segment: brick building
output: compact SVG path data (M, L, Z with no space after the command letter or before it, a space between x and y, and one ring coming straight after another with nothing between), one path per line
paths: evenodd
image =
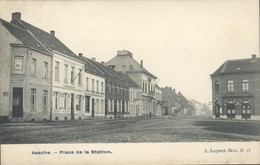
M213 118L218 118L241 119L245 119L260 120L260 58L253 54L252 57L247 59L229 60L225 62L211 75L212 81L212 90Z
M141 112L143 116L152 116L156 115L154 114L156 107L155 90L154 92L157 77L144 68L143 63L143 61L140 62L140 64L134 59L132 53L126 50L120 50L122 51L117 51L117 56L116 56L107 62L106 63L107 66L111 67L116 71L122 72L124 73L132 79L138 86L142 87L142 108L143 106L142 112Z
M105 80L105 115L107 118L122 117L129 117L129 82L126 80L117 72L114 69L107 66L102 62L100 63L95 60L95 58L88 59L90 60L88 61L96 68L102 73L103 73Z

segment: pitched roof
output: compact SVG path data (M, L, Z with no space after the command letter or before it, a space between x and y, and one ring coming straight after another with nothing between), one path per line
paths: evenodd
M36 39L26 30L20 27L10 23L4 20L0 19L0 21L2 24L10 33L11 34L20 41L21 41L24 46L27 46L37 50L41 52L46 54L51 55L51 53Z
M112 79L116 81L127 82L121 74L118 74L120 73L113 70L113 69L103 64L100 64L99 62L89 59L87 60L101 72L103 73L105 77Z
M256 58L255 60L251 60L253 59L251 58L247 59L243 59L233 60L228 60L217 69L211 76L219 75L230 74L247 73L253 73L260 72L260 58Z
M81 57L80 57L85 63L85 72L98 76L105 77L105 74L91 63L90 61L91 60L83 56Z
M137 84L129 77L125 74L121 72L119 72L120 75L124 78L125 78L126 82L127 80L129 84L131 87L137 88L141 88L140 89L142 88Z
M12 20L11 23L16 25L31 32L40 42L51 51L56 51L60 53L64 54L68 56L76 59L80 59L76 54L72 52L69 48L53 35L44 31L43 30L28 23L20 19L14 19L16 20Z

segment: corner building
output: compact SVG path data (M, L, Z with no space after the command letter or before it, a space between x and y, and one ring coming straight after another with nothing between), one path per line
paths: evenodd
M42 46L49 51L52 55L51 61L49 62L48 66L50 66L51 73L48 78L51 80L51 89L49 93L51 93L52 102L50 110L50 119L53 120L83 119L85 117L84 110L84 89L83 91L84 82L82 79L84 72L85 71L81 72L84 67L85 63L65 45L61 41L55 37L55 31L51 31L48 33L26 22L21 19L21 13L13 13L14 19L10 22L17 26L22 28L31 34L39 43L38 45ZM32 88L31 92L33 96L38 91L34 92ZM35 83L39 83L43 81L39 81L36 80Z
M0 69L0 94L1 92L0 101L0 120L15 120L30 121L39 120L37 121L49 120L51 109L51 66L52 54L42 43L37 40L37 38L30 33L23 27L13 24L13 22L21 19L21 13L13 13L11 23L5 21L0 18L0 48L1 52Z
M247 59L229 60L223 64L211 75L212 83L212 88L213 118L236 119L243 119L260 120L260 58L253 54L252 57Z

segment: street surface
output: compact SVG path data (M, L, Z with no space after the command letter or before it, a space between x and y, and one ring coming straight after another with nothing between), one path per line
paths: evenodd
M209 117L165 117L145 118L139 117L141 118L134 118L100 119L79 120L71 121L38 122L20 123L0 123L0 144L19 144L42 143L127 143L166 142L206 142L221 141L219 142L228 141L260 141L260 121L230 120L214 120Z

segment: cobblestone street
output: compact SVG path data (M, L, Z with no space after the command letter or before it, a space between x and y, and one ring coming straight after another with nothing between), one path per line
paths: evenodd
M5 123L0 125L0 140L1 144L19 144L42 143L135 143L158 142L196 142L227 141L260 141L260 122L254 121L222 120L214 120L209 118L195 117L169 117L147 118L143 118L128 118L106 119L96 119L67 121L43 122L40 123L36 122L24 123Z

